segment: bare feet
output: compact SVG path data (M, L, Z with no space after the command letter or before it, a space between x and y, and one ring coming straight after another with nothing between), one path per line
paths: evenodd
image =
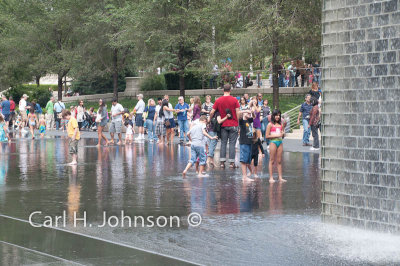
M243 178L243 182L254 182L254 179L248 178L248 176L244 176Z
M225 167L225 163L220 162L222 163L220 163L220 168L224 169Z
M270 178L269 181L270 184L275 183L275 180L272 178Z
M280 178L277 180L281 183L287 182L288 181L282 178Z
M236 163L230 163L230 166L228 166L232 169L233 169L237 168L235 164Z
M204 173L200 173L199 172L198 177L208 177L209 175Z
M186 179L186 171L183 171L182 175L184 179L185 177Z

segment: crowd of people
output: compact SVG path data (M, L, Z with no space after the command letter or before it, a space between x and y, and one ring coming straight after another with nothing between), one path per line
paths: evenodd
M321 68L319 62L317 61L313 64L308 64L301 60L291 60L286 67L283 61L278 67L278 83L279 87L299 87L299 83L302 87L309 86L314 83L320 84L321 74ZM221 74L218 65L214 65L209 87L212 88L217 88L216 80L218 80L218 76L221 75L221 82L230 83L235 88L245 88L253 86L252 76L253 72L249 72L245 77L238 69L236 72L232 72L232 68L229 64L224 66L223 64ZM259 89L263 86L262 80L263 78L262 73L259 69L255 74L255 83ZM273 87L272 74L273 70L271 64L268 70L268 75L269 85Z
M261 93L253 97L246 94L241 97L231 97L231 84L226 84L223 89L223 95L215 98L214 104L210 95L204 97L206 102L202 103L200 97L191 98L190 103L185 103L183 96L178 98L178 103L174 106L170 103L168 94L157 99L157 105L154 99L149 99L145 104L142 93L137 96L138 101L132 112L122 106L117 99L113 99L111 107L109 111L104 100L100 99L97 113L92 106L88 111L81 100L77 106L71 106L68 110L61 100L57 101L52 97L46 105L44 115L40 106L34 101L28 103L28 96L24 94L19 103L18 115L16 115L15 104L11 98L2 97L0 123L0 141L10 141L9 126L21 135L29 133L24 129L28 127L33 140L37 128L42 138L48 130L66 130L70 140L70 152L72 156L72 165L77 163L76 155L81 131L86 129L96 131L98 135L97 147L113 145L116 133L118 139L116 145L130 144L145 141L145 132L148 142L155 142L161 145L173 145L175 133L179 135L179 144L191 146L191 155L187 166L183 172L184 177L192 165L196 165L196 171L200 177L206 175L204 167L210 168L214 167L214 156L217 143L221 140L219 163L220 168L225 168L227 162L230 168L235 168L236 147L240 148L240 161L243 178L252 182L251 176L258 177L258 165L259 157L269 153L269 167L270 183L275 182L272 171L276 163L279 182L287 182L283 179L281 162L283 149L282 141L286 132L287 117L283 117L280 111L271 109ZM311 149L315 150L319 148L318 134L320 110L319 106L321 93L315 81L300 110L298 118L298 124L301 117L304 130L303 139L303 146L310 146L309 137L311 131L315 142ZM103 133L108 126L110 139ZM124 127L126 131L124 140L122 135ZM265 142L267 149L263 148ZM135 132L137 137L133 139Z

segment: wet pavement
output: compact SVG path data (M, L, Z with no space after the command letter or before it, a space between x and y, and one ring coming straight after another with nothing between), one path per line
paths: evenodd
M0 144L0 264L26 264L41 263L50 265L77 264L147 264L151 265L170 264L278 265L363 264L400 264L400 237L391 235L320 223L320 186L319 153L285 152L283 156L284 177L289 181L284 184L268 184L268 156L260 161L262 170L259 179L253 182L243 182L239 169L212 169L208 178L198 178L192 168L186 180L180 177L189 157L190 148L178 145L162 146L147 143L97 148L95 139L85 138L80 141L78 165L74 167L68 166L68 145L66 137L53 137L38 140L18 139L9 144ZM111 221L124 220L120 217L122 211L128 217L179 217L168 227L150 227L148 221L142 226L140 218L137 227L108 224L103 227L103 215L118 217ZM188 217L193 212L200 213L203 222L198 226L189 226ZM53 228L33 227L50 220L44 216L50 216ZM86 216L86 227L81 220L74 226L74 214L80 218ZM29 215L36 211L42 211L31 218L35 223L29 225ZM59 219L55 229L55 216L66 216Z

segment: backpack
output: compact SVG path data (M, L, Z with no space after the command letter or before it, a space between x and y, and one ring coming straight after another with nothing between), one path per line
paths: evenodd
M210 122L212 127L213 131L217 133L218 136L220 136L221 130L221 124L219 124L217 118L220 115L217 111L212 118Z

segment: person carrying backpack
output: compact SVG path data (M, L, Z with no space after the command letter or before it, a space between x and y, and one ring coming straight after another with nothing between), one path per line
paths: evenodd
M218 142L218 140L221 136L221 126L218 122L218 118L216 117L220 117L219 113L217 111L212 118L208 118L207 131L209 135L213 137L217 135L218 139L207 139L208 152L207 153L207 166L210 167L214 167L214 163L213 161L214 157L214 153Z
M61 113L65 108L64 102L63 104L61 100L58 100L57 103L54 104L54 119L56 123L56 130L59 130L61 122L62 116L61 118Z

